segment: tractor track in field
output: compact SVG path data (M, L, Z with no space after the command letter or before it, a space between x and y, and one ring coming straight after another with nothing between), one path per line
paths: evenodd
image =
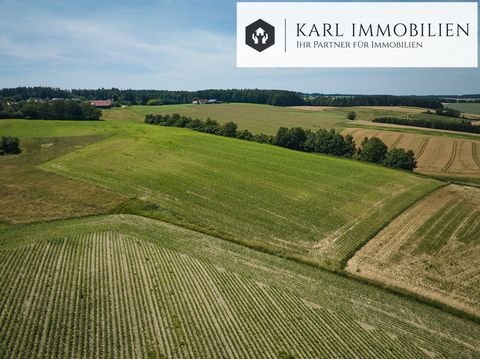
M391 146L390 148L392 149L397 147L396 146L401 142L401 141L404 137L404 134L401 134L394 142Z
M457 147L458 143L455 139L453 146L453 147L449 160L445 166L443 167L441 171L444 172L446 172L452 165L456 156L457 151Z
M474 161L479 168L480 168L480 159L478 155L477 148L477 143L472 142L472 156Z
M430 141L430 137L427 137L423 143L418 153L416 158L417 160L421 157L425 150L428 145L429 141Z

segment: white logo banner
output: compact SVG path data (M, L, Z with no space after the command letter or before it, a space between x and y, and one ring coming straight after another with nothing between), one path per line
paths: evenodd
M237 4L237 67L478 67L478 53L477 2L424 2L420 3L404 2L389 3L367 2L287 2L262 2L258 3L241 2Z

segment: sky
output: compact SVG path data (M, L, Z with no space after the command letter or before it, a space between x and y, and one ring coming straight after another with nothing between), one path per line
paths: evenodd
M50 86L64 88L98 88L190 90L221 88L248 88L285 89L306 92L330 93L416 95L438 94L447 95L480 93L480 69L244 69L236 68L236 0L162 0L152 1L96 0L77 1L65 0L0 0L0 87L35 86Z

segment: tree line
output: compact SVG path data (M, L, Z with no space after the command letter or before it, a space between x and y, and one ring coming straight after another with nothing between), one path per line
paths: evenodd
M42 102L38 102L26 101L7 104L0 103L0 119L13 118L38 119L51 120L99 120L101 116L101 111L88 102L81 102L73 100L54 100L56 101Z
M18 87L0 89L0 100L17 102L32 99L51 99L55 98L89 100L97 99L102 100L112 99L115 106L128 105L147 105L149 101L158 105L177 104L185 104L197 99L216 99L223 102L231 102L265 104L279 106L296 106L300 105L346 107L355 106L409 106L422 107L434 109L443 107L442 103L439 98L435 97L379 95L339 95L307 94L293 91L260 89L211 89L196 91L143 90L123 89L114 88L108 89L103 88L97 89L77 89L67 90L58 88L42 87Z
M385 143L376 137L366 138L362 141L361 145L358 149L351 134L344 136L334 130L320 129L316 131L299 127L288 128L280 127L275 135L254 134L247 130L239 130L235 122L227 122L221 125L215 120L208 118L204 120L183 116L176 114L171 115L147 114L145 118L145 123L163 126L186 128L201 132L251 141L270 144L295 150L314 153L319 153L377 163L393 168L398 168L413 171L417 165L413 151L395 148L389 151Z
M128 105L147 105L149 100L153 100L159 105L191 103L194 99L216 99L223 102L232 102L266 104L280 106L292 106L304 104L303 95L297 92L281 90L241 89L216 89L196 91L141 90L136 90L128 89L124 90L115 88L109 89L79 89L65 90L57 88L41 87L19 87L17 88L5 88L0 90L0 98L11 101L26 101L30 99L50 99L57 98L68 99L77 98L81 100L92 100L96 99L103 100L112 99L115 106Z
M317 106L349 107L358 106L404 106L421 107L433 109L442 108L443 106L442 102L437 98L413 96L401 96L379 95L332 96L323 95L319 95L310 98L306 101L308 105Z
M447 130L474 133L480 133L480 126L474 126L471 122L467 120L449 121L444 121L425 119L404 118L386 117L380 117L372 120L373 122L382 123L403 125L410 126L426 128Z

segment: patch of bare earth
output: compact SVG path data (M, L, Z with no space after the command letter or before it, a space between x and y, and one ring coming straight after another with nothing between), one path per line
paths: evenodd
M480 315L480 244L480 189L456 185L449 185L435 192L419 202L394 220L375 237L366 244L347 264L346 270L356 276L380 282L393 287L397 287L441 302L474 315Z

